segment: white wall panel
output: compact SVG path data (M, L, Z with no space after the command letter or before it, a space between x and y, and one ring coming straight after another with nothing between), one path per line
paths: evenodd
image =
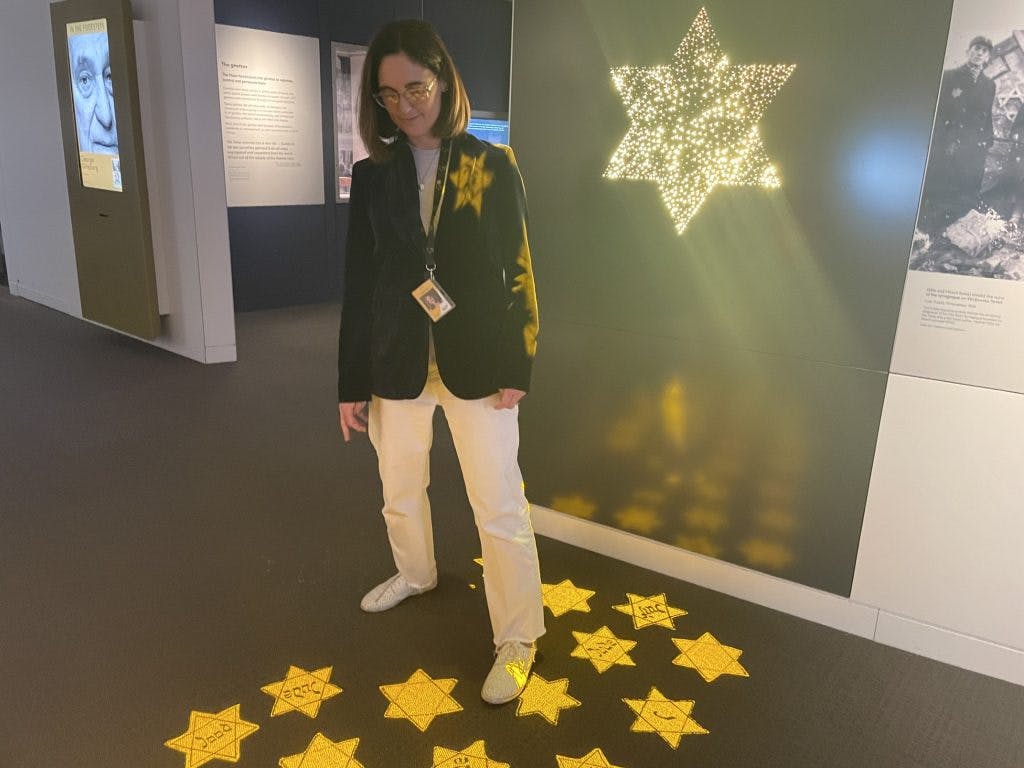
M906 618L1017 649L1024 648L1024 395L894 375L890 376L887 389L851 599Z
M0 175L0 214L12 293L79 317L81 310L71 225L54 67L51 26L48 0L1 0L0 5L0 71L6 73L0 80Z
M144 84L150 130L144 150L153 203L161 207L154 231L165 258L167 317L155 345L202 362L235 360L235 336L226 207L220 144L212 0L132 0L132 11L142 31L141 45L147 58ZM0 103L9 106L0 111L0 205L12 293L80 317L81 310L64 170L48 0L1 0L0 5L0 70L17 75L0 78Z

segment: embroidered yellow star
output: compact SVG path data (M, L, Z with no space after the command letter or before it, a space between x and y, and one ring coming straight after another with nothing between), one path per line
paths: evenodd
M519 699L516 714L521 718L534 713L541 716L553 725L557 725L561 710L578 706L582 703L566 693L569 683L568 678L551 681L544 680L535 673L529 679Z
M189 726L186 732L165 742L166 747L185 753L185 768L197 768L214 759L235 763L240 759L240 741L258 730L259 726L253 723L242 720L240 716L240 705L236 704L215 714L196 711L192 711L190 715Z
M408 719L421 731L425 732L435 717L463 710L459 703L449 695L457 683L456 679L434 679L421 669L417 669L405 683L381 685L380 690L390 702L384 717L394 719Z
M600 748L596 748L580 758L574 758L558 755L556 757L558 768L622 768L619 766L613 766L608 760Z
M263 692L276 698L270 716L277 716L290 711L298 711L311 718L315 718L323 701L341 693L343 689L329 682L333 667L326 667L309 672L296 666L289 666L288 672L283 680L266 685L261 688Z
M632 617L635 629L640 629L650 626L659 626L675 630L674 619L687 614L685 610L668 606L665 593L645 597L627 592L628 604L616 605L613 608Z
M650 67L624 66L612 69L612 79L625 107L631 125L604 172L606 178L656 182L678 232L682 233L712 190L719 185L753 185L771 188L782 184L764 146L758 125L766 109L795 69L794 65L732 65L724 54L705 9L701 9L668 65Z
M570 611L591 612L588 600L596 594L594 591L577 587L568 579L555 585L547 584L542 584L542 595L543 603L551 612L553 616L558 617Z
M682 667L695 669L707 682L711 682L724 674L749 677L748 673L738 660L743 651L739 649L723 645L710 633L706 632L695 640L673 638L673 642L682 653L672 663Z
M457 751L438 746L434 747L432 768L510 768L509 764L503 763L489 758L486 753L486 748L484 740L478 740L465 749Z
M656 687L652 687L646 699L622 699L638 717L631 727L631 731L656 733L675 749L683 736L707 734L706 730L690 717L694 704L694 700L671 700L666 698Z
M590 660L599 673L603 673L615 665L635 666L635 663L627 653L636 646L636 642L616 637L607 626L603 626L594 633L572 632L579 645L570 653L572 657Z
M449 177L456 190L456 196L453 210L458 210L466 206L472 207L479 218L481 214L484 191L493 183L494 174L485 168L485 154L483 153L475 157L470 157L460 152L459 168L451 172Z
M279 763L280 768L365 768L354 756L359 742L358 738L334 742L327 738L321 733L317 733L303 753L280 758Z

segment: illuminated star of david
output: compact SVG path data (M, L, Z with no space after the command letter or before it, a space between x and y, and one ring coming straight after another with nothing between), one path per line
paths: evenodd
M659 626L675 630L674 619L687 614L685 610L668 605L665 593L645 597L627 592L628 604L611 606L616 610L631 616L636 630L651 626Z
M261 687L262 691L276 698L270 716L277 716L293 710L301 712L311 718L316 718L322 701L342 693L342 688L329 682L333 667L326 667L309 672L296 666L290 666L284 679Z
M240 758L240 741L260 728L256 724L242 720L240 716L240 705L236 704L215 714L196 711L192 711L190 715L189 726L186 732L165 742L166 747L185 753L185 768L197 768L215 759L237 764Z
M321 733L317 733L303 753L281 758L279 762L280 768L365 768L354 756L359 742L358 738L334 742L326 737Z
M638 644L634 641L622 639L615 636L607 626L603 626L594 633L572 632L578 644L571 653L571 657L589 659L599 673L603 673L615 665L630 666L635 666L635 663L627 653Z
M723 645L710 633L706 632L695 640L673 638L673 642L682 653L672 662L678 666L695 669L707 682L711 682L724 674L749 677L748 673L738 660L743 650Z
M631 126L604 171L605 178L656 182L678 232L682 233L712 190L718 185L778 187L781 182L763 144L757 125L766 109L794 70L796 65L732 65L723 53L705 9L701 9L669 65L650 67L625 66L612 69L612 81L621 95Z
M555 585L549 584L542 584L542 595L543 603L551 612L553 616L558 617L570 611L590 612L589 599L595 595L594 591L577 587L567 579Z
M450 694L457 683L456 679L434 679L421 669L418 669L403 683L380 686L380 690L389 701L389 705L385 713L385 718L398 719L407 719L421 731L425 731L436 716L462 711L462 707Z
M595 748L581 758L571 758L564 756L556 755L558 768L621 768L611 764L600 748Z
M652 687L646 699L622 699L638 717L631 727L631 731L656 733L675 749L683 736L710 733L690 717L695 702L691 700L669 700L656 687Z
M479 740L462 750L453 750L443 747L435 746L433 753L433 759L432 768L510 768L509 764L503 763L489 758L486 753L486 746L484 740Z
M561 710L582 705L578 700L566 693L569 683L568 677L548 682L534 673L529 679L519 699L516 714L520 718L532 714L536 714L541 716L553 725L557 725Z
M472 207L477 216L481 215L484 191L493 183L494 174L484 167L485 155L482 153L474 157L460 154L459 165L458 169L450 173L449 177L456 190L456 194L453 211L466 206Z

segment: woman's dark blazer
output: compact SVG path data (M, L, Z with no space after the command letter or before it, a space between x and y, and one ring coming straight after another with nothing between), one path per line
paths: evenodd
M504 387L528 391L538 329L537 303L527 232L525 190L511 149L462 134L452 139L451 161L436 239L436 280L451 297L456 307L433 326L435 357L442 381L453 394L464 399L483 398ZM408 144L399 138L383 161L362 160L354 165L346 255L344 293L339 344L339 402L360 402L371 398L408 399L420 396L426 382L430 319L410 293L427 278L425 263L426 239L419 213L419 193L414 160Z

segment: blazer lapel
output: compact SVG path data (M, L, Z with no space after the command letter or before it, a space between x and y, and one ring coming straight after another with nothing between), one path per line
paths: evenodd
M418 253L424 254L426 245L426 239L419 213L419 193L415 165L411 151L405 141L395 148L394 162L388 177L388 196L395 204L390 206L392 220L399 237Z

